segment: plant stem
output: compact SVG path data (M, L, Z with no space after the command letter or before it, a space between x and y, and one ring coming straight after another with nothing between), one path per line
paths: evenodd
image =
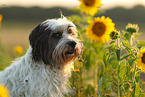
M118 71L117 75L118 73L118 84L117 82L118 86L118 97L120 97L120 87L119 74L119 70ZM119 61L118 68L119 69L119 67L120 63Z
M134 73L133 82L135 85L135 81L136 69L136 63L134 63Z
M98 69L96 65L97 65L97 61L96 64L94 68L95 69L94 72L94 97L97 97L97 69Z
M117 38L117 52L116 52L118 60L118 69L119 69L120 61L120 51L118 53L118 50L120 50L119 46L119 38ZM118 97L120 97L120 87L119 74L119 70L118 70L117 74L118 76L118 80L117 84L118 90Z
M133 36L132 34L129 41L130 47L132 47L132 40Z

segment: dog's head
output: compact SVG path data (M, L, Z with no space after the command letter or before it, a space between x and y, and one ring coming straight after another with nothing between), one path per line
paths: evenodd
M40 61L42 60L45 64L58 67L64 66L66 64L73 61L77 58L81 51L81 44L77 37L78 36L76 32L77 32L76 27L72 22L68 20L64 17L63 18L55 19L50 19L45 21L37 26L31 33L29 37L31 48L32 46L32 54L34 61Z

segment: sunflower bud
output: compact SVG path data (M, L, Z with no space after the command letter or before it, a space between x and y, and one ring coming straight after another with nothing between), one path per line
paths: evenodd
M118 32L115 30L113 30L110 34L110 38L113 39L113 40L118 38Z
M138 24L134 24L128 23L128 25L126 27L126 31L130 33L130 34L137 33L139 29Z

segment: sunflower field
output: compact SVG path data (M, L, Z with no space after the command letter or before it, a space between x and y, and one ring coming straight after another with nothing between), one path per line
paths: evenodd
M129 24L124 27L126 29L120 31L115 28L115 24L111 18L112 17L104 17L106 16L97 17L97 14L101 14L102 10L97 8L102 6L101 0L79 0L81 4L80 3L79 9L72 9L80 13L80 17L79 15L73 15L69 17L77 26L80 40L82 40L83 44L84 44L83 51L82 55L76 63L72 76L70 79L71 83L72 83L70 87L74 89L74 93L71 97L145 97L144 87L144 83L141 78L141 73L142 75L145 70L145 42L143 41L136 41L136 38L142 33L139 33L139 28L138 24L134 24L128 23ZM76 19L73 21L74 17Z
M145 97L145 83L142 79L142 77L145 77L144 73L145 69L145 41L136 41L136 38L140 35L139 28L138 24L134 24L130 23L124 27L126 29L119 31L115 26L115 24L111 18L112 17L108 17L102 16L98 17L96 16L104 11L98 8L102 6L101 0L79 0L80 4L79 8L71 9L72 10L79 13L79 15L73 15L66 17L70 20L77 26L78 30L79 38L83 44L83 51L77 62L75 62L75 66L70 79L70 86L69 86L72 90L71 97ZM14 53L8 61L9 61L24 54L22 46L17 46L13 49ZM0 93L0 97L8 97L8 93L5 87L0 84L0 90L4 91ZM6 66L1 65L4 59L0 53L0 70L3 70ZM1 28L2 15L0 15L0 30ZM1 43L0 48L1 50ZM11 63L6 63L9 64Z

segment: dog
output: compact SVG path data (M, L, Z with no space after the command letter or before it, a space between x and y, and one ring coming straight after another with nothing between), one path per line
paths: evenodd
M62 18L54 19L49 19L43 22L37 26L32 31L29 36L30 45L25 55L19 58L15 61L8 67L4 70L5 71L0 72L0 83L4 84L7 88L9 92L10 97L64 97L64 96L69 94L69 79L68 79L71 75L71 71L73 68L73 64L74 62L78 57L82 51L81 48L82 44L79 39L77 39L78 36L75 24L74 24L65 17L60 17Z

